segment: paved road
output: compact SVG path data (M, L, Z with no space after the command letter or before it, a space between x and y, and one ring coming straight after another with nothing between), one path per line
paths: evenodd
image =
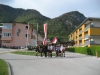
M9 53L0 55L0 58L5 60L11 64L13 71L14 75L100 75L100 58L93 57L89 56L83 55L67 52L66 53L66 57L51 57L53 58L47 57L48 58L43 57L39 57L31 56L21 55L13 54Z

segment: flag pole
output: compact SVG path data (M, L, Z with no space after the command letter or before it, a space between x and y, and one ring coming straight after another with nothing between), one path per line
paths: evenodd
M28 24L27 34L26 45L26 53L27 55L27 50L28 40L28 36L29 26L29 22Z

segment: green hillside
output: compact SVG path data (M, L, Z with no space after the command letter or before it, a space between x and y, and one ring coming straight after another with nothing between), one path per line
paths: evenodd
M85 16L79 12L77 11L72 11L64 14L58 17L51 19L47 17L42 15L41 13L36 10L32 9L27 9L27 10L19 8L13 8L9 6L1 4L0 5L0 22L8 22L12 21L21 22L26 22L34 25L35 29L36 27L37 22L39 26L38 30L39 28L39 33L43 36L44 36L43 29L43 24L46 23L48 24L48 38L52 40L55 36L57 37L58 41L67 41L68 39L68 35L82 22L85 18Z
M69 34L82 22L85 18L85 16L77 11L71 11L73 12L69 12L62 15L56 18L52 19L48 21L47 20L48 26L48 37L50 38L54 38L52 37L57 36L58 40L61 41L66 41L68 37Z

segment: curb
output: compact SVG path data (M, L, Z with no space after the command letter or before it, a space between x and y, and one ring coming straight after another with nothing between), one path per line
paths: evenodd
M8 66L8 69L9 75L14 75L12 68L10 64L11 63L6 62Z

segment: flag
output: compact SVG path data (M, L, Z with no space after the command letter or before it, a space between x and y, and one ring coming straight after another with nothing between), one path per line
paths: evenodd
M44 37L43 44L44 46L46 43L46 39Z
M57 38L55 37L52 41L52 43L56 43L57 42Z
M43 27L44 29L44 36L43 45L47 44L46 43L47 33L47 23L45 23Z

